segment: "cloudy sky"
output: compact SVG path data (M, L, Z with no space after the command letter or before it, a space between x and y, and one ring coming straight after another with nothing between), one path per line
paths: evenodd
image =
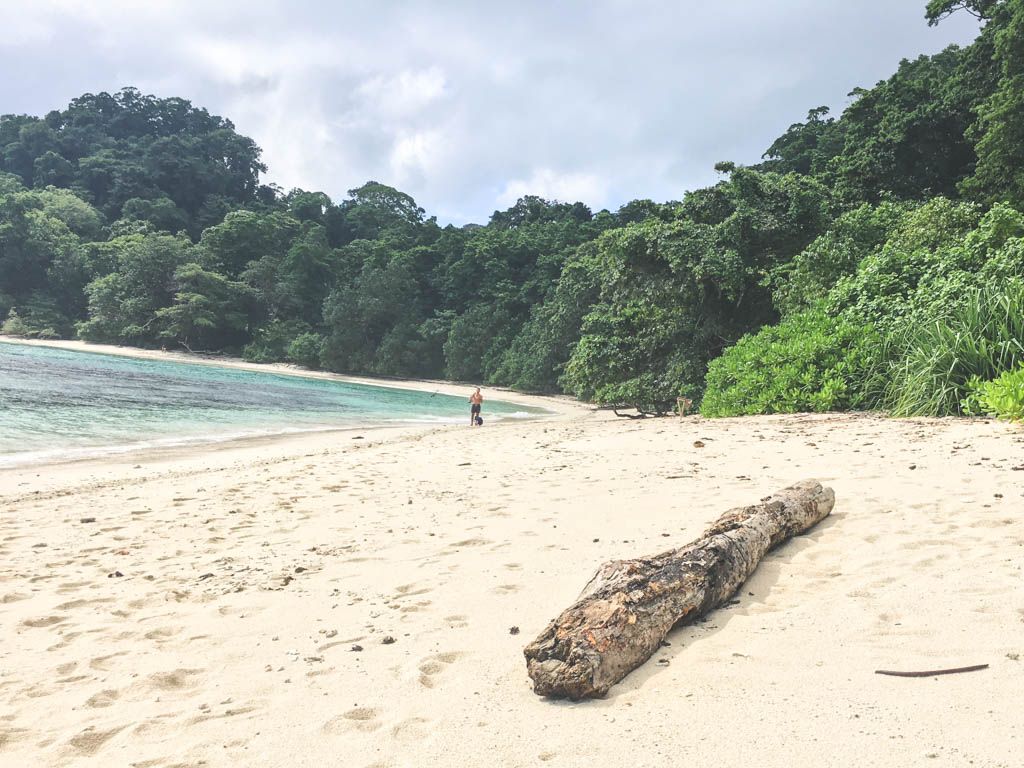
M320 189L340 200L347 190L373 178L406 191L443 223L481 221L526 193L613 208L633 198L678 199L684 191L713 182L715 161L755 162L773 139L814 106L827 105L840 112L853 86L868 86L891 74L900 59L971 41L978 29L964 13L930 29L923 19L924 0L581 0L558 2L279 0L0 0L0 113L42 114L81 94L132 85L159 96L181 96L230 119L263 148L269 180L288 188Z

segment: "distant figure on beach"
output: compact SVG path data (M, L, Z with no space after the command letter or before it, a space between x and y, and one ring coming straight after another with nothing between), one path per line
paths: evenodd
M471 426L475 426L482 425L482 418L480 417L483 398L479 387L477 387L474 393L470 396L469 401L471 405Z

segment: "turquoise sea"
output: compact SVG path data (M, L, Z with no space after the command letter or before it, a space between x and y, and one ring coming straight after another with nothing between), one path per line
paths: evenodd
M464 397L236 369L210 365L149 360L0 342L0 467L31 462L78 458L137 449L353 427L368 427L420 423L468 424L468 389ZM486 399L484 411L485 426L496 421L541 416L542 410Z

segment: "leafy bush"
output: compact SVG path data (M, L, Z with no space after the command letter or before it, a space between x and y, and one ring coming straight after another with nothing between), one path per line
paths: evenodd
M311 369L318 369L320 362L320 355L323 339L319 334L312 332L304 332L295 337L287 347L286 356L288 360Z
M28 336L31 332L17 312L16 308L12 308L9 313L8 317L0 327L0 333L11 336Z
M964 239L978 224L980 216L978 208L968 204L955 204L943 198L938 198L907 213L880 249L863 258L854 274L840 278L829 293L826 304L831 314L841 314L856 322L873 324L883 333L888 333L918 309L939 305L947 295L959 293L983 262L984 254L964 248ZM956 285L955 291L942 290Z
M256 332L253 341L244 347L242 355L245 360L258 363L278 362L288 359L288 354L291 344L301 336L306 335L310 332L309 325L299 320L274 320Z
M862 384L866 379L879 340L872 328L828 317L821 309L814 309L790 316L778 325L764 328L756 334L746 336L709 365L706 389L700 412L707 416L727 416L808 411L819 412L857 407L863 404Z
M983 381L978 377L973 377L967 384L967 395L960 405L963 412L970 415L991 415L999 418L1016 421L1024 420L1024 364L1014 370L1007 371L1000 376L990 381Z
M453 320L443 350L446 363L446 376L455 380L481 382L489 377L502 353L512 342L510 331L514 324L511 314L503 303L494 305L478 304L471 307L463 314Z
M664 414L672 408L680 391L695 399L700 394L686 384L700 379L702 372L679 336L678 329L686 324L678 309L651 302L637 302L626 306L611 307L600 303L584 320L583 337L576 346L560 380L561 385L575 396L601 404L633 407L643 412Z
M990 380L1024 363L1024 282L1018 279L999 287L988 287L971 292L961 305L926 322L910 325L896 341L898 353L891 365L885 403L895 416L939 416L963 413L962 403L977 386L977 382Z
M864 204L839 216L824 234L818 237L791 261L780 266L772 274L773 302L784 316L816 306L842 277L855 273L861 260L885 242L910 208L906 203L885 202L877 206Z
M67 319L54 305L53 301L37 293L31 296L18 308L11 308L6 320L0 326L0 333L7 335L43 339L58 339L68 327Z

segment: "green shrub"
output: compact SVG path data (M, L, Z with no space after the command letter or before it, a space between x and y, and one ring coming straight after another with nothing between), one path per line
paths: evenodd
M783 264L772 272L773 303L784 316L813 307L823 300L841 278L854 274L862 259L876 250L892 236L894 230L912 209L909 203L884 202L876 206L865 204L841 215L829 225L828 231L818 237L791 261Z
M30 335L30 330L14 308L12 308L7 318L0 328L0 332L6 335L13 336L26 336Z
M703 378L699 359L685 338L680 338L679 329L686 327L687 320L677 308L665 307L655 302L637 302L615 307L598 304L584 320L583 336L573 351L559 382L564 389L582 399L589 399L599 404L632 407L646 413L668 413L675 405L677 394L697 400L701 393L695 383Z
M323 340L319 334L312 332L304 332L295 337L287 347L286 356L288 360L311 369L317 369L320 364L320 356Z
M960 410L963 415L968 416L982 416L986 415L985 406L982 401L982 393L987 382L977 376L971 376L965 383L964 388L965 394L960 403Z
M45 339L56 339L61 338L61 334L51 325L46 325L45 321L52 318L35 316L30 313L24 318L20 316L16 309L12 308L7 318L0 326L0 334L19 337Z
M701 414L712 417L808 411L822 412L863 406L862 385L873 362L879 340L872 328L829 317L820 308L792 315L777 325L764 328L756 334L746 336L709 365L707 387L701 407Z
M980 266L977 254L964 247L965 237L978 225L980 213L977 207L969 204L955 204L943 198L937 198L908 212L881 248L862 259L855 273L839 278L829 293L826 303L829 313L843 315L853 321L873 324L883 334L889 333L919 308L942 305L946 296L958 294Z
M289 359L289 347L298 337L309 333L310 329L308 324L300 320L283 320L275 319L255 332L252 342L243 347L242 357L249 362L264 363L278 362Z
M964 413L970 415L989 415L1008 420L1017 421L1024 420L1024 364L1015 369L1004 373L991 381L984 381L974 376L966 385L967 394L961 402L961 408Z
M980 219L977 207L969 204L954 204L938 198L909 213L882 248L862 259L855 274L840 278L829 293L826 303L829 312L841 315L855 322L871 323L883 334L901 334L903 327L920 324L963 305L976 290L1024 276L1024 215L1005 204L996 205Z
M1000 287L989 287L970 292L961 304L945 314L907 327L896 342L897 352L891 367L884 403L896 416L939 416L963 413L962 402L966 400L970 409L977 399L970 399L972 387L976 390L978 381L988 381L1024 363L1024 281L1014 280Z

